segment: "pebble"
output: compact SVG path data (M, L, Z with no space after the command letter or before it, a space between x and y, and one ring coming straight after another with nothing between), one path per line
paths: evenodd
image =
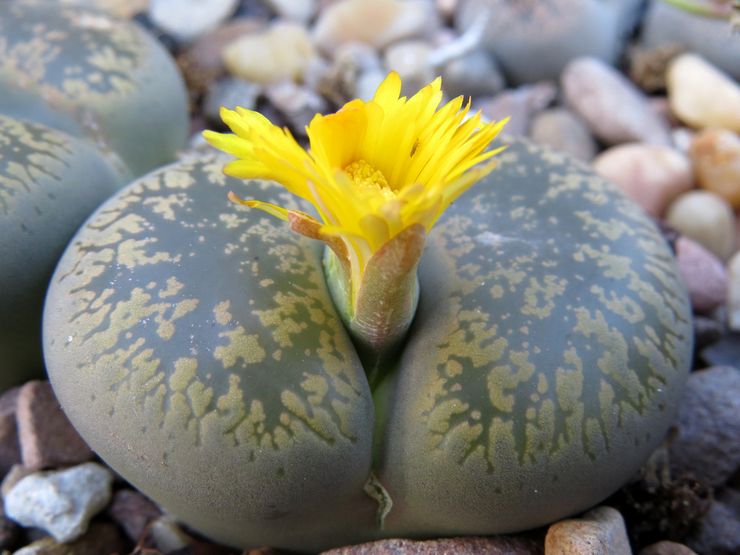
M568 154L584 162L590 162L597 153L598 145L581 119L566 108L559 107L545 110L535 115L530 125L530 138L540 144Z
M490 96L496 94L505 87L505 81L494 58L485 50L477 48L461 56L451 60L444 64L440 71L443 81L443 89L449 97L466 96Z
M45 381L30 381L23 385L18 395L16 416L23 464L29 469L35 470L51 467L81 463L91 459L94 454L69 421L60 406L49 383Z
M10 490L5 498L5 509L8 516L22 525L43 528L59 542L71 541L80 537L87 530L90 519L107 505L111 496L112 473L101 465L94 463L86 463L64 470L30 474L22 479Z
M50 537L40 539L13 553L13 555L95 555L122 554L131 552L130 547L114 524L103 522L93 522L84 536L77 540L69 543L60 543Z
M261 84L265 84L286 79L298 80L302 78L304 68L317 54L305 26L290 22L280 22L273 25L266 31L242 36L225 47L223 53L224 62L228 70L232 75Z
M212 83L208 89L203 102L203 114L211 123L220 122L220 108L224 107L232 110L238 106L251 110L255 110L257 103L257 99L263 88L259 85L245 80L232 77L228 77Z
M245 18L240 18L232 21L202 36L180 54L177 59L178 64L190 90L199 94L204 93L211 84L226 72L223 56L223 51L227 45L242 36L265 30L266 24L264 20Z
M738 366L740 359L740 333L735 332L726 334L722 338L700 351L700 357L703 362L708 365L713 366L727 365L732 366Z
M436 73L435 69L430 62L430 57L433 51L433 47L425 41L417 40L408 40L395 43L386 49L384 59L386 69L396 71L402 79L402 94L408 96L413 94L427 84L434 80Z
M165 515L159 517L150 523L148 530L149 543L156 549L163 553L171 553L188 548L192 542L192 538L185 533L178 525L176 521L170 516Z
M16 414L17 400L20 390L18 386L3 393L0 397L0 479L6 475L12 466L21 462L20 448L17 431Z
M730 328L735 331L740 331L740 252L737 252L730 260L727 267L729 275L729 285L727 290L728 304L728 324ZM740 360L737 364L740 365Z
M649 545L641 550L638 555L697 555L694 551L687 546L683 544L671 541L665 540Z
M740 492L728 489L711 503L709 510L704 516L698 529L693 535L686 540L687 544L698 553L710 555L735 555L740 553L740 512L737 508L740 501Z
M545 539L545 552L549 555L632 555L623 517L617 510L606 506L601 506L590 511L578 519L570 519L561 521L550 526Z
M696 353L702 350L706 347L720 340L724 333L724 328L723 324L713 318L706 317L695 313L693 320L694 334L694 346Z
M531 122L535 115L549 106L555 99L557 95L557 89L554 83L546 81L503 91L490 99L477 99L477 108L480 108L484 116L491 120L496 121L510 116L510 120L506 127L506 133L518 136L527 136Z
M669 204L680 195L692 189L694 182L691 165L687 157L669 146L633 143L611 147L599 155L593 162L593 168L596 173L615 184L629 197L640 205L647 213L656 218L661 217Z
M667 80L669 98L673 112L682 121L696 128L718 127L740 132L740 86L728 76L696 54L686 53L673 60L668 69Z
M279 110L288 122L290 126L297 134L305 136L305 128L317 113L324 113L328 110L328 106L324 98L308 87L297 85L291 81L284 81L267 87L265 95L275 108Z
M363 42L381 50L389 45L402 39L425 36L431 33L439 27L439 21L433 4L424 0L408 0L401 2L394 0L344 0L330 4L321 11L313 30L314 39L320 50L329 55L340 45L349 42Z
M687 237L683 236L676 241L676 252L677 264L684 282L687 288L692 307L694 311L706 314L724 303L728 295L728 273L722 261L700 244Z
M566 101L578 115L582 117L595 136L610 145L628 142L642 142L654 144L670 144L670 138L667 123L659 118L651 108L646 96L622 74L609 65L595 58L578 58L567 65L561 76L561 84Z
M736 133L724 129L714 128L701 131L693 139L689 152L693 163L698 185L704 189L715 193L727 200L734 208L740 208L740 138Z
M652 48L634 47L629 50L629 75L631 80L646 93L653 93L665 90L666 86L666 74L668 66L674 58L685 51L684 47L678 44L673 43Z
M148 11L149 18L160 28L182 43L188 43L207 32L215 28L233 14L239 4L239 0L150 0Z
M676 430L670 443L669 450L672 477L689 473L703 483L716 487L723 485L740 467L740 369L727 366L717 366L691 373L689 377L674 425Z
M161 516L161 511L157 505L138 491L126 489L116 491L106 513L113 521L117 523L132 541L138 542L150 522Z
M360 74L357 80L357 92L356 97L367 101L372 99L377 89L386 77L386 73L381 70L368 70Z
M705 191L695 190L683 194L670 204L666 212L666 222L675 229L698 242L721 259L726 260L733 254L735 241L735 218L731 207L724 199L713 193Z
M351 546L343 547L325 551L320 555L437 555L444 554L467 555L540 555L542 551L541 543L529 538L511 535L512 536L466 537L420 541L404 539L388 539Z
M351 42L339 46L334 54L332 62L329 66L324 62L315 63L307 67L304 77L305 84L321 94L336 105L340 106L353 98L366 98L359 94L361 75L377 74L384 78L385 74L379 55L374 48L366 44L358 42ZM370 95L374 94L375 86ZM321 57L315 59L323 61Z
M284 19L295 21L305 24L309 22L315 15L318 7L317 0L266 0L267 5L279 16Z

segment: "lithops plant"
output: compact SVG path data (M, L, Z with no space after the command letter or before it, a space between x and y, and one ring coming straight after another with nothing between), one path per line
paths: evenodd
M136 176L174 159L176 151L184 146L189 126L185 87L172 59L156 41L136 25L84 7L63 5L56 1L16 0L0 3L0 113L49 125L75 136L85 136L92 140L99 149L126 166Z
M0 374L0 391L42 373L41 338L41 313L46 287L56 264L69 240L87 217L100 203L114 193L125 177L115 173L90 145L51 128L0 115L0 358L3 362Z
M697 53L737 79L740 79L740 8L735 2L715 0L656 0L650 3L641 39L646 47L652 48L669 45L676 45Z
M462 0L454 21L459 30L466 30L482 17L487 19L484 43L499 62L509 81L514 84L528 83L545 79L556 80L564 67L570 60L582 56L592 56L610 63L615 62L624 43L625 36L634 23L641 0L550 0L546 2L539 0Z
M93 448L117 471L188 524L219 541L239 546L265 545L307 551L378 537L505 533L539 526L596 504L626 481L661 440L675 409L688 370L692 338L689 306L670 252L654 225L616 189L565 157L513 140L494 171L487 147L502 125L468 118L459 98L435 112L442 96L438 80L407 101L398 98L401 82L391 73L370 102L354 101L335 114L315 117L309 128L310 154L256 112L223 111L236 136L209 134L208 140L240 157L227 166L227 174L265 178L243 182L222 174L223 158L211 157L181 162L134 182L99 209L70 244L57 269L46 304L44 335L46 361L53 385L67 414ZM247 208L227 203L225 191L248 192L246 203ZM293 197L271 178L308 202Z

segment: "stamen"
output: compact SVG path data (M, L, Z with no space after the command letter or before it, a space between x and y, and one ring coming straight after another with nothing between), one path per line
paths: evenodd
M387 200L395 199L396 195L389 185L383 173L362 159L360 159L346 166L343 170L350 178L355 185L360 189L370 189L381 194Z

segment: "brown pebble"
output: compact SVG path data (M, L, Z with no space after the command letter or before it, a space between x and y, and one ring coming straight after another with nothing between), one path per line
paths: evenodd
M112 501L107 510L107 514L122 528L130 539L135 542L139 541L148 523L161 515L161 511L157 505L138 491L127 489L123 489L115 492Z
M702 188L715 193L727 200L735 209L740 207L740 137L734 132L724 129L707 129L702 131L695 136L691 145L689 153L693 162L698 184Z
M93 458L93 453L71 424L62 410L49 383L44 381L31 381L22 386L17 402L17 412L18 430L23 464L26 468L34 470L83 463Z
M3 393L0 397L0 477L4 477L12 466L21 462L20 448L17 431L16 416L17 399L20 391L20 387L15 387Z
M631 555L632 553L627 535L624 521L619 511L610 507L602 506L588 512L582 518L564 520L550 526L545 539L545 551L547 555Z

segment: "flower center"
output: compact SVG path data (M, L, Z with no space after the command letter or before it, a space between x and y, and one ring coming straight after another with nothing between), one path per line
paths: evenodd
M381 194L385 200L390 200L396 197L395 193L391 188L382 172L371 165L362 159L360 159L346 166L343 170L350 178L357 187L364 192L372 191Z

